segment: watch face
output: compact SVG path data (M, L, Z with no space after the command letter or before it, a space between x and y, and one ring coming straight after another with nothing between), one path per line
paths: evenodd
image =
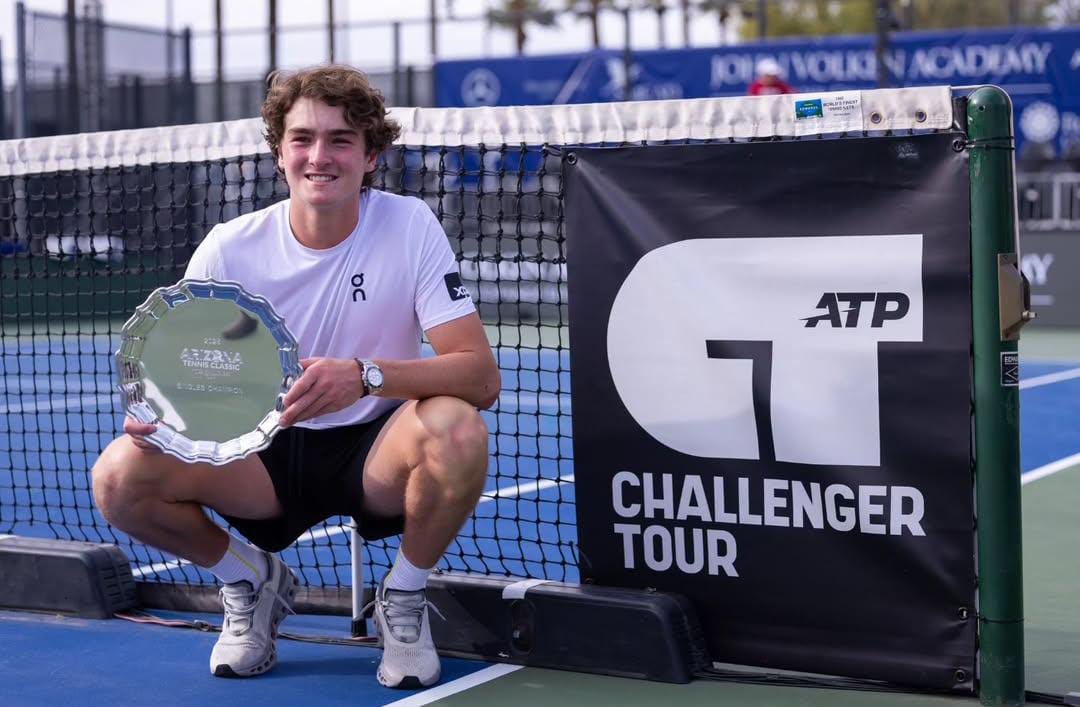
M381 369L373 366L368 369L367 376L369 385L374 388L378 388L383 385L384 379Z

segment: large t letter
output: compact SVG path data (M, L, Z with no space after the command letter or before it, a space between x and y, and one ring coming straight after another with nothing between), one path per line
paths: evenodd
M717 458L758 459L769 444L764 424L770 424L776 460L799 463L878 466L880 461L877 349L880 341L921 341L923 337L922 235L692 239L670 244L645 254L626 278L611 308L607 335L608 359L617 392L636 422L661 443L688 455ZM826 292L885 292L894 304L877 317L862 316L855 327L806 326L805 319L821 314L817 307ZM734 356L710 357L705 341L715 348L726 342L772 342L770 401L771 424L755 415L752 359ZM896 305L901 294L910 300L906 313Z

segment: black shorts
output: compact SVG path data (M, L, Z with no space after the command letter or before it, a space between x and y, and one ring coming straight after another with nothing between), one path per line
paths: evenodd
M373 516L363 511L363 469L366 458L380 431L395 410L391 410L371 422L325 429L288 428L276 434L269 447L258 454L268 471L278 499L284 510L282 515L270 519L254 520L222 515L225 520L254 544L267 551L276 552L288 547L306 530L333 516L349 516L356 521L359 533L369 541L401 533L404 525L404 517L386 518Z

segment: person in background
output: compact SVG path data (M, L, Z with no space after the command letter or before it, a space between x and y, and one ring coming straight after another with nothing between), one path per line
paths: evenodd
M776 61L770 58L763 58L756 64L756 79L749 85L748 94L753 96L764 95L788 94L794 92L793 88L782 79L782 69Z

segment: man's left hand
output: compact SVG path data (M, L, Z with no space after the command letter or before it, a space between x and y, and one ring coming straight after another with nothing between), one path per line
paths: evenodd
M298 422L341 410L351 405L363 396L362 374L355 360L350 359L309 358L299 360L304 372L293 384L284 398L284 410L278 423L284 428Z

